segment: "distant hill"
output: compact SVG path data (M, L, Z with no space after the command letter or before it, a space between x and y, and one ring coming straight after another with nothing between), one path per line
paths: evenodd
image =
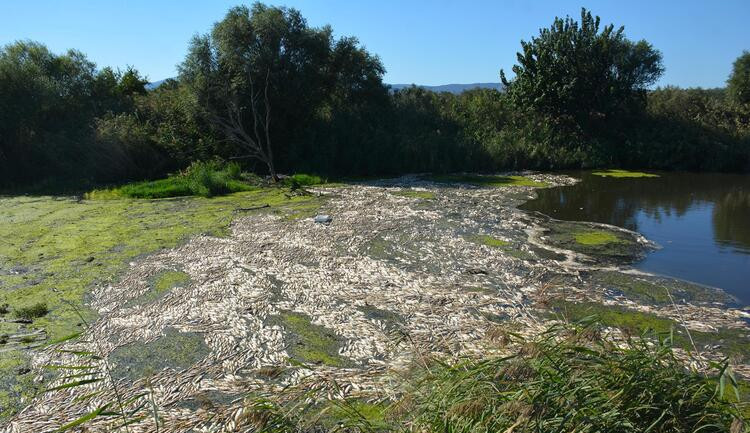
M390 87L394 90L399 90L410 87L414 85L421 88L435 92L448 92L456 94L459 94L465 91L477 88L503 90L504 86L500 83L473 83L469 84L450 84L433 86L409 84L391 84Z
M409 84L390 84L391 89L395 91L410 87L414 85L421 88L435 92L448 92L456 94L460 94L464 91L479 88L503 90L503 85L500 83L472 83L470 84L450 84L433 86ZM160 80L149 83L145 86L147 90L154 90L166 81L168 79Z

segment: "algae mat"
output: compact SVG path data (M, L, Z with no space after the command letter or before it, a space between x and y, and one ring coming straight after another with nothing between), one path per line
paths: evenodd
M93 288L113 281L135 258L177 245L191 236L199 234L225 235L236 209L268 204L271 210L292 214L305 215L319 206L319 199L312 197L286 197L282 189L258 189L258 190L209 199L194 197L158 200L80 200L70 197L35 197L0 197L0 306L5 306L0 317L0 343L0 390L0 417L17 409L19 397L34 391L27 385L29 350L83 331L85 321L91 321L95 315L83 305L86 294ZM31 321L17 319L23 309L44 304L48 312ZM30 338L13 339L14 335L35 336Z

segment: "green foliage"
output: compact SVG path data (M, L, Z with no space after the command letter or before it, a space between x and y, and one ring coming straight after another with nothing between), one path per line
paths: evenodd
M732 402L737 385L726 365L713 364L710 377L688 369L674 355L669 340L652 341L640 338L629 339L624 347L598 337L595 325L554 327L531 342L521 341L522 349L510 357L493 356L451 364L436 363L422 370L413 390L404 401L410 423L419 431L481 432L502 431L530 432L535 431L602 431L615 432L728 431L731 425L740 423L740 407Z
M299 187L321 185L326 183L326 180L320 177L315 175L305 174L295 174L284 179L283 184L290 187L294 186Z
M750 51L745 51L734 61L732 72L727 82L727 90L731 98L736 102L740 104L750 104Z
M192 195L206 197L244 191L249 191L255 188L241 180L241 173L239 165L235 163L231 163L224 166L215 161L203 162L199 161L193 163L185 170L179 174L160 180L129 184L118 188L105 190L95 190L85 194L88 199L138 198L149 199L175 197Z
M21 319L31 320L43 317L47 315L49 311L46 302L39 302L30 306L15 308L14 313L15 316Z
M60 55L52 53L42 44L22 40L0 48L0 119L0 183L22 183L48 177L80 179L84 171L91 176L105 175L115 167L104 162L109 158L108 151L96 142L92 126L96 117L109 113L118 113L132 109L134 95L144 92L142 79L134 69L128 69L124 74L107 68L97 72L94 65L81 52L72 50Z
M522 52L517 54L518 64L512 68L516 78L510 82L503 77L513 102L517 107L562 121L571 120L584 129L592 122L602 119L606 120L630 110L641 102L643 91L658 79L663 71L660 54L646 41L632 42L624 37L624 27L615 30L614 25L607 25L600 31L600 17L593 17L589 11L582 9L580 23L569 17L562 19L557 17L551 27L541 29L538 37L533 37L530 42L522 41Z
M625 178L634 178L655 177L659 177L658 175L649 173L629 171L628 170L610 169L611 170L599 171L595 171L591 174L604 177Z

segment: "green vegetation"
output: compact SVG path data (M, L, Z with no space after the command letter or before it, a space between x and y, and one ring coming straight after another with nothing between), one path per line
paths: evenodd
M615 169L609 169L611 170L599 171L595 171L591 174L604 177L625 178L638 178L659 177L658 175L654 174Z
M506 241L499 239L493 237L488 235L476 235L470 236L467 239L478 244L496 248L508 246L510 243Z
M408 189L401 190L392 192L392 194L403 197L419 199L428 200L434 199L437 195L433 192L429 191L424 191Z
M630 335L640 335L646 333L652 333L664 336L674 332L674 342L675 346L691 351L697 350L701 351L716 352L715 346L719 346L718 351L742 362L750 358L750 337L744 329L730 328L720 328L715 332L690 331L690 335L696 347L692 344L683 327L673 320L619 306L610 306L592 302L575 303L559 300L553 300L550 304L560 316L569 321L580 321L594 316L602 325L619 328Z
M152 281L149 290L140 296L127 302L124 306L140 305L147 304L159 299L167 292L173 288L183 286L189 283L191 280L189 275L180 271L164 271L155 276Z
M727 82L727 90L731 98L738 104L750 104L750 51L745 51L734 61L732 72Z
M192 235L207 233L220 236L225 234L236 209L270 205L268 211L292 218L314 213L322 199L312 196L286 196L287 190L279 188L258 188L253 190L210 199L198 197L167 200L133 200L129 199L78 201L72 198L28 197L0 198L0 237L6 241L0 243L0 269L19 268L17 273L0 273L0 305L9 304L12 311L40 303L45 303L50 313L34 320L35 326L44 328L52 340L80 331L80 320L68 303L81 306L84 295L94 284L112 281L135 257L175 246Z
M548 169L609 167L719 171L747 171L750 167L750 106L746 93L749 57L745 52L736 61L726 89L649 88L664 73L660 52L646 41L627 40L623 28L600 26L600 19L584 9L579 19L559 18L521 45L513 81L503 78L507 92L477 89L460 94L436 93L414 87L391 92L383 82L384 68L379 59L350 37L334 38L331 27L310 28L298 10L257 4L232 8L207 34L194 37L177 77L148 92L144 80L134 68L118 73L107 67L99 69L80 52L52 53L42 43L16 42L0 48L0 183L17 191L109 184L160 178L190 166L192 162L218 159L238 161L260 174L309 172L332 178L377 176L408 173L494 172L510 169ZM222 194L247 188L234 177L195 172L195 180L179 178L134 184L111 192L97 191L98 196L157 197ZM493 186L512 185L543 186L531 181L504 179L463 179L454 177L443 181ZM287 181L302 186L320 183L318 176L297 175Z
M345 367L352 363L339 355L340 340L331 330L311 323L309 318L301 313L285 312L279 316L278 321L286 330L291 341L289 351L292 358L305 363L320 364L337 367ZM274 322L278 319L274 318Z
M363 402L359 400L328 400L325 387L302 393L281 403L271 395L268 399L256 399L248 407L249 419L256 430L268 432L311 431L330 431L332 426L348 431L492 432L581 431L619 432L724 431L740 427L748 404L737 399L741 386L723 364L712 364L708 374L689 369L674 354L669 339L630 338L622 345L601 339L597 323L588 320L581 323L553 326L536 338L527 340L509 331L504 344L512 344L510 356L491 355L450 362L423 357L409 374L395 379L400 380L399 395L390 404Z
M549 223L549 229L545 237L545 241L557 247L579 252L600 260L631 261L639 255L644 247L639 244L631 234L619 231L609 231L592 227L586 224L573 222L554 221Z
M307 174L295 174L291 176L286 178L285 178L283 182L286 186L291 187L298 187L311 186L322 185L328 182L319 176Z
M612 289L622 293L626 297L631 300L642 303L661 305L683 301L705 303L717 303L728 304L734 301L726 292L677 280L671 280L648 276L636 276L608 271L598 271L593 273L592 278L593 282L607 289Z
M461 183L479 186L492 187L517 186L544 187L549 185L543 182L539 182L523 176L508 176L486 175L476 175L466 174L464 175L441 175L427 176L427 180L438 183Z
M668 341L661 341L656 344L642 339L630 339L625 348L598 338L592 326L576 327L566 326L549 330L534 341L526 342L514 356L473 359L453 364L437 363L422 371L402 410L410 424L419 431L448 432L615 431L619 432L668 431L726 431L739 420L741 407L730 401L737 385L721 366L716 366L710 379L696 371L687 370L682 362L675 358ZM717 393L716 377L727 378L721 387Z
M175 287L181 286L188 283L190 281L190 277L186 273L178 271L168 271L159 275L156 280L154 284L154 292L161 293Z
M16 308L14 312L15 316L22 319L31 320L43 317L47 315L49 311L45 302L39 302L30 306Z
M152 199L196 195L194 196L209 197L235 192L248 191L254 189L254 187L240 180L240 166L233 162L222 167L218 162L196 162L192 164L182 173L160 180L128 184L118 188L103 190L95 190L86 194L86 198L91 199L139 198L144 199Z
M595 245L602 245L614 242L622 242L619 238L613 234L609 232L599 231L591 231L587 232L579 232L574 234L576 242L582 245L594 246Z

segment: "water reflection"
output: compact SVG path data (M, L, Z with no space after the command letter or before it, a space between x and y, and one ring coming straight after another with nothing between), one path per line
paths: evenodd
M674 173L660 173L660 178L606 178L578 172L570 174L583 180L574 186L554 188L539 191L539 198L525 204L522 208L541 212L558 219L603 222L638 231L662 245L662 249L647 256L637 267L650 271L721 287L750 302L750 203L750 175Z

